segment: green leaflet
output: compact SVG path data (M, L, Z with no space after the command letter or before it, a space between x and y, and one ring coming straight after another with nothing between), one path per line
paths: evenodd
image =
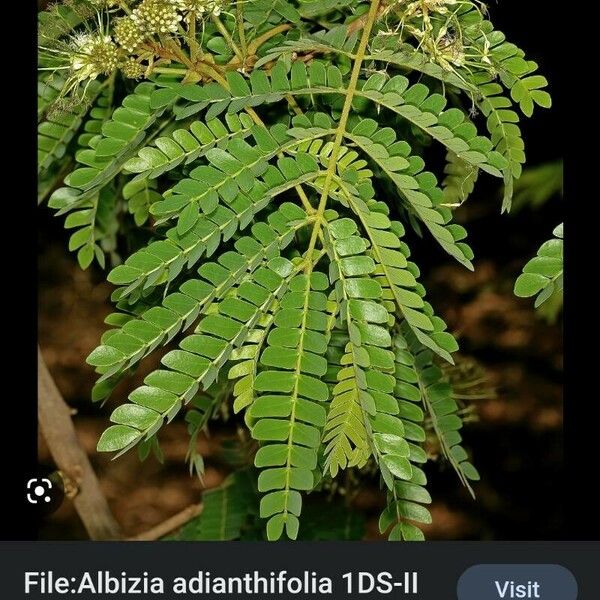
M82 124L83 119L89 109L88 102L94 102L102 90L102 85L98 82L94 82L89 86L85 100L72 108L52 109L50 113L46 114L49 104L56 99L64 82L60 77L38 81L38 117L46 115L38 126L37 147L38 175L46 173L55 163L64 157L69 144Z
M399 239L404 235L404 229L401 223L388 219L389 208L383 203L377 203L372 200L373 188L368 183L352 190L347 184L341 184L340 201L350 207L357 216L371 245L370 254L378 266L375 272L375 280L379 282L384 292L383 299L394 304L420 341L447 361L453 363L451 353L457 348L455 340L430 318L428 307L422 297L424 291L415 279L419 274L417 266L406 259L411 255L407 245ZM394 312L394 308L389 307L390 312Z
M366 370L379 364L371 364L371 355L384 366L389 357L383 348L389 344L389 335L386 330L391 317L380 301L383 291L379 283L369 276L375 271L375 261L364 253L368 245L367 241L358 235L358 226L350 219L339 219L330 223L327 230L330 237L327 247L330 258L330 281L334 283L342 324L348 331L349 340L345 347L336 376L337 382L333 389L333 396L328 412L323 438L325 458L324 469L334 478L340 470L354 466L362 467L371 455L371 427L368 416L376 414L372 376L375 372Z
M186 128L177 129L168 136L156 138L151 144L139 150L137 156L130 159L125 163L124 168L128 172L137 174L135 179L156 178L182 164L186 165L205 155L212 148L226 146L228 141L235 138L243 138L249 135L253 125L252 119L247 115L243 113L238 115L234 114L225 115L224 122L216 118L209 121L205 124L201 121L194 121Z
M119 406L110 417L114 424L102 434L98 444L98 451L105 452L119 451L119 456L142 440L153 436L163 424L172 420L182 407L194 397L201 386L206 390L216 379L220 370L230 357L234 348L242 344L260 317L285 290L295 271L293 264L282 257L275 257L268 262L268 266L260 267L232 290L232 295L217 305L217 311L206 316L200 321L193 334L184 338L177 349L166 354L161 361L165 368L154 371L144 379L144 384L129 395L130 404ZM108 350L107 360L113 360Z
M250 407L250 415L255 421L251 436L262 444L256 456L255 465L263 470L258 479L259 491L265 493L260 505L260 516L267 519L267 535L269 540L278 540L285 533L291 539L297 538L302 501L299 492L312 489L314 482L313 472L317 464L317 451L326 414L322 403L327 401L329 393L327 385L320 380L327 370L327 362L323 356L327 348L327 338L324 334L327 323L327 297L323 292L329 285L326 275L314 271L310 275L300 274L290 281L289 289L282 298L279 309L274 316L275 328L270 331L266 347L260 356L260 363L263 368L254 381L254 388L259 394Z
M440 368L434 363L432 353L419 342L408 328L402 327L402 337L398 337L398 344L412 355L414 362L413 370L415 377L414 385L419 391L423 405L431 420L433 430L439 441L443 454L455 470L461 481L474 497L474 493L468 480L479 480L479 474L468 459L467 453L461 445L462 438L459 431L463 426L462 419L458 413L459 409L453 397L452 387L444 377Z
M198 270L199 278L190 278L180 285L178 292L166 295L159 306L153 306L141 314L139 318L127 320L121 328L110 330L103 336L103 344L94 350L87 359L88 363L96 367L96 371L101 374L99 381L103 381L116 373L130 368L158 347L167 344L174 336L190 327L197 319L201 313L206 311L212 303L223 298L232 287L239 284L249 273L253 273L263 262L274 257L292 241L294 233L308 222L306 212L291 203L283 203L280 208L269 215L266 223L256 223L251 229L252 235L239 238L234 244L235 250L221 254L215 262L205 262Z
M515 295L522 297L529 297L536 296L535 307L539 307L555 293L561 293L563 288L563 225L562 223L553 230L553 238L541 245L535 257L529 260L523 269L523 273L517 278L514 288Z
M169 83L152 95L152 107L159 108L165 106L180 97L192 103L196 111L207 109L206 118L210 119L225 111L235 113L244 108L257 106L282 100L286 94L311 96L317 94L344 94L348 91L343 86L344 77L337 67L314 60L308 67L303 63L295 62L288 73L283 61L277 61L269 76L260 70L252 72L247 81L238 73L227 73L227 79L230 91L216 83L199 86ZM441 94L431 94L424 84L418 83L410 86L407 78L398 74L390 79L379 73L372 76L366 81L359 81L359 87L355 93L356 98L365 98L400 115L468 162L495 176L499 176L507 161L495 150L490 140L477 134L476 128L465 120L465 114L458 109L443 110L447 100Z
M234 138L224 145L207 149L206 156L208 164L198 166L190 172L190 177L182 180L164 194L164 200L151 206L151 211L159 223L178 215L177 233L182 236L193 227L200 212L210 215L221 201L224 205L232 205L240 195L253 193L257 177L264 177L269 169L269 161L284 151L298 146L299 142L288 135L285 127L281 124L268 129L254 124L251 130L254 146L242 139ZM316 163L303 153L296 156L296 160L281 158L277 163L285 179L296 179L304 174L316 171Z
M144 142L148 130L156 121L166 107L159 110L152 109L150 105L150 96L155 87L152 83L145 82L138 85L133 94L128 95L122 102L121 106L114 111L110 120L102 125L101 136L93 141L93 147L84 152L80 152L77 157L78 161L82 166L74 170L65 180L67 187L60 188L53 193L48 204L62 214L79 206L94 194L106 183L117 175L131 155Z
M203 255L210 256L216 251L220 244L231 238L238 230L247 227L259 211L266 207L273 198L298 184L317 177L318 166L312 157L303 155L293 159L288 157L277 160L277 167L269 164L260 178L255 178L251 187L246 193L239 188L234 197L229 199L228 205L219 204L207 215L199 212L186 198L185 202L195 210L195 216L190 215L190 219L195 218L193 225L185 234L179 234L177 226L166 231L166 240L154 241L132 255L121 265L112 270L108 277L109 282L122 286L118 298L122 298L143 287L145 289L171 281L185 269L191 268Z

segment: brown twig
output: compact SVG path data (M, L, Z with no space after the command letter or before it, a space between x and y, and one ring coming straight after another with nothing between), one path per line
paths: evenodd
M111 512L107 502L100 488L99 482L86 454L79 443L71 418L70 411L45 364L41 351L38 346L38 413L39 425L54 461L66 478L75 484L77 490L72 501L91 539L98 540L118 539L122 537L120 527Z
M145 532L129 539L129 541L153 541L161 538L178 529L191 519L201 514L203 508L203 504L196 504L187 507L180 512Z

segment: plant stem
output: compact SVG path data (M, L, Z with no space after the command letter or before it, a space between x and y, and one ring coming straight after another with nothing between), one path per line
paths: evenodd
M188 73L188 69L177 68L161 67L155 67L151 70L156 73L160 73L176 75L181 75L181 74L185 75Z
M244 26L243 13L243 0L236 0L236 15L238 30L238 35L242 53L243 57L242 64L242 69L244 66L244 61L248 54L248 50Z
M112 514L87 455L79 443L69 409L55 383L45 363L41 351L38 345L38 418L41 431L52 456L62 475L70 480L75 485L74 505L91 539L100 540L120 539L122 535L119 525Z
M196 38L196 14L193 12L188 15L189 20L188 27L188 42L190 49L190 58L192 62L195 62L199 52L201 53L201 49L199 44Z
M298 104L294 97L291 94L287 94L285 97L289 105L292 109L296 115L302 115L304 114L301 108Z
M202 513L203 507L203 503L192 505L187 507L175 515L153 527L147 531L130 538L128 541L152 541L157 540L180 528L192 519Z
M308 257L312 253L322 226L323 217L333 177L335 173L336 165L352 104L371 31L378 13L380 0L372 0L354 62L350 80L346 93L345 100L337 129L332 151L330 155L322 192L317 210L316 220L311 236L307 253Z
M243 64L244 60L244 56L238 47L235 43L229 32L221 21L218 16L213 15L211 18L213 22L227 43L233 51L237 57Z
M273 37L278 34L288 30L291 28L291 24L283 24L277 26L263 34L254 40L248 47L248 54L251 55L255 54L260 47L260 46Z

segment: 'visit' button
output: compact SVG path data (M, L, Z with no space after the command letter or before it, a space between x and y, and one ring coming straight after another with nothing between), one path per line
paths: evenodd
M527 600L531 599L542 600L576 600L578 592L577 583L572 573L563 566L548 564L488 564L472 566L459 579L457 591L458 600Z

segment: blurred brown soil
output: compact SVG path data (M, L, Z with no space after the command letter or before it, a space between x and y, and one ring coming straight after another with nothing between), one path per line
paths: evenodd
M476 485L477 501L473 502L448 468L435 465L429 471L433 504L433 524L425 529L428 539L538 539L560 537L563 525L560 502L555 487L562 468L562 339L559 325L549 325L535 317L531 301L514 299L511 288L518 265L512 265L500 273L491 261L480 261L474 273L467 273L459 265L448 264L432 270L427 282L433 303L459 337L463 354L473 357L483 366L498 397L477 402L479 421L469 426L464 436L484 480ZM141 464L134 451L115 461L95 452L95 445L115 401L102 408L88 401L95 374L85 363L85 356L96 346L105 327L102 320L111 310L108 300L111 291L98 272L82 272L58 241L46 244L39 260L39 340L47 364L66 400L73 409L78 434L93 463L114 514L128 536L144 531L200 499L203 485L196 477L191 477L184 461L188 440L183 421L176 421L162 431L161 442L166 461L161 465L153 457ZM41 539L83 539L85 532L68 500L48 521L40 533ZM375 486L362 490L354 505L367 515L367 539L378 539L377 518L383 498ZM204 487L217 486L228 472L214 455L215 441L204 438L198 442L207 464ZM113 396L122 399L159 360L151 357L133 380L122 385ZM51 464L48 451L40 439L40 461ZM216 430L216 438L234 435L227 427Z

